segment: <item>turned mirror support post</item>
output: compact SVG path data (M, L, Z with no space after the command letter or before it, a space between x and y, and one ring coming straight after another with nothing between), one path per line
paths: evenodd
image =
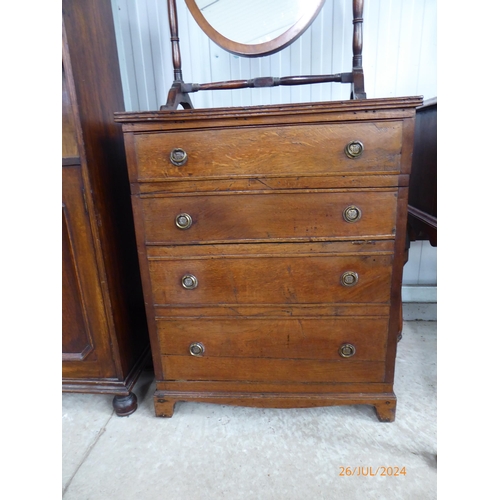
M184 87L185 85L182 77L181 58L178 29L178 24L176 4L176 0L168 0L167 5L171 38L172 54L172 59L174 71L174 81L170 90L169 91L166 105L160 107L161 110L168 109L177 109L180 104L186 109L192 109L193 106L189 96Z
M363 14L364 0L353 0L353 51L352 74L351 95L351 99L366 99L366 94L364 88L364 77L362 63L363 31Z

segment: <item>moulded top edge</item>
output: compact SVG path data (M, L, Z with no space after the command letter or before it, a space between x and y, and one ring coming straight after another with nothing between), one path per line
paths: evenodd
M115 122L122 123L166 121L184 121L205 119L212 120L216 118L244 118L268 116L293 115L310 113L347 112L412 108L422 105L423 101L423 96L404 97L371 99L340 101L330 101L310 103L298 103L240 107L185 109L139 112L114 112Z

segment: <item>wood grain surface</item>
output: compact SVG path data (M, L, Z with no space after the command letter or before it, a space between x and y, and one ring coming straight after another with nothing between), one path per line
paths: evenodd
M402 140L402 128L399 120L379 123L295 125L284 127L280 126L213 129L199 131L138 134L135 138L139 181L185 178L244 177L259 175L287 173L301 175L306 168L309 175L337 172L398 172L400 167L400 156ZM346 156L344 148L352 140L362 141L364 148L361 157L352 159ZM187 163L179 168L170 162L170 152L176 148L182 148L188 155Z
M245 192L213 193L209 195L156 197L142 199L146 237L146 244L204 244L208 243L258 240L262 241L295 240L373 238L379 236L392 238L395 232L395 222L397 189L379 191L315 192L288 191L277 193L249 193ZM185 213L190 214L193 224L187 229L179 229L175 224L176 216ZM350 223L344 219L344 210L351 206L357 207L361 213L360 219Z
M311 318L264 319L246 318L239 319L231 318L209 318L178 319L170 321L158 321L158 330L161 352L167 355L189 355L189 347L192 342L201 342L205 348L204 356L213 357L232 357L282 358L343 360L338 351L343 344L351 344L355 346L356 352L351 358L345 358L345 362L368 360L385 361L385 355L388 318L325 318L321 319Z
M390 299L390 291L393 255L331 256L313 254L305 255L282 254L268 255L263 253L259 256L255 255L197 259L163 261L159 260L150 261L153 297L156 305L165 304L215 304L338 303L347 302L388 303ZM358 283L352 286L342 286L341 279L342 273L352 271L358 274ZM181 279L188 274L194 275L198 281L198 287L192 290L182 288Z

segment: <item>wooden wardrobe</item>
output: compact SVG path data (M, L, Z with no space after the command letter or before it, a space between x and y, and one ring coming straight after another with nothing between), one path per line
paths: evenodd
M63 272L62 295L62 359L63 391L114 394L113 407L119 416L129 415L137 408L137 399L131 390L150 355L145 311L137 256L123 141L120 126L114 123L113 112L124 110L124 105L111 6L108 0L62 0L62 258Z

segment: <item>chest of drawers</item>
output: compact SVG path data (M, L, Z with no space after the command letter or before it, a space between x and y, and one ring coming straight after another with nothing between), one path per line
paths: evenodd
M407 202L413 139L415 108L423 102L417 97L259 107L114 114L124 132L141 270L156 377L155 408L157 416L172 416L176 401L191 401L279 408L356 404L373 405L381 422L395 419L396 398L393 388L396 347L401 321L401 285L405 251Z

